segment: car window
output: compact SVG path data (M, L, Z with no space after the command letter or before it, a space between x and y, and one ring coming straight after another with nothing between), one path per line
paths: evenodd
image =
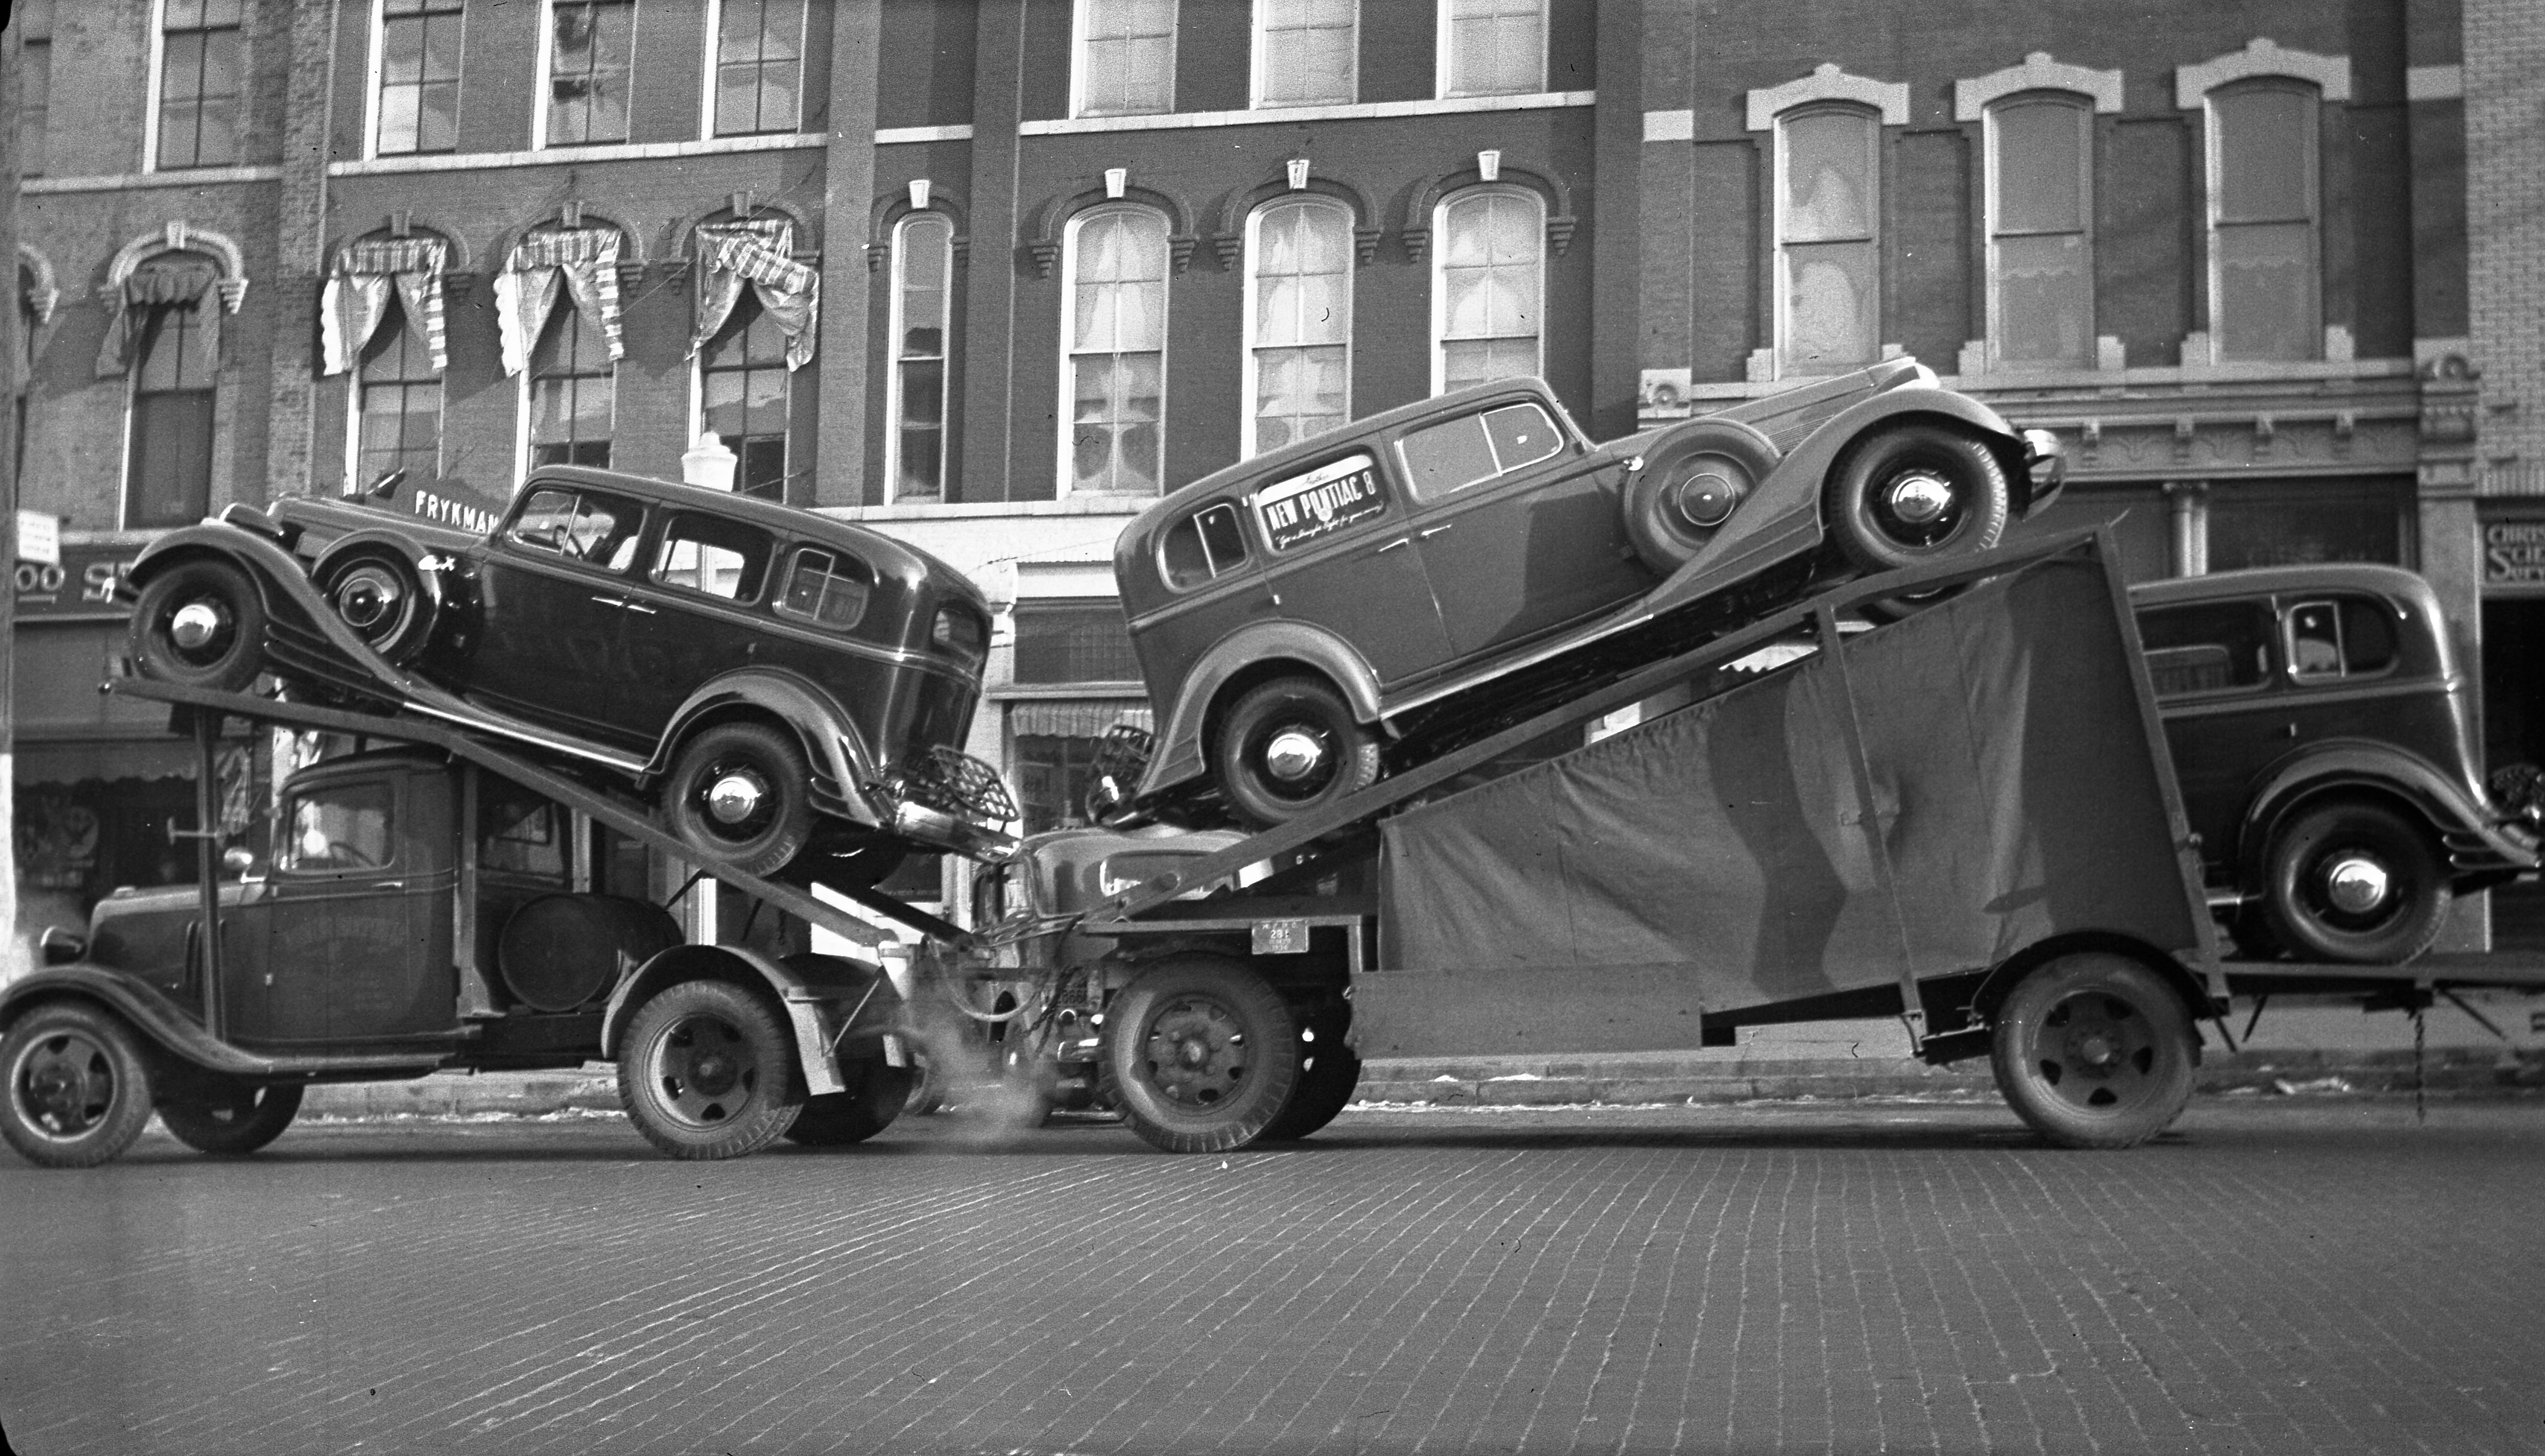
M2340 603L2345 668L2349 674L2366 674L2384 671L2393 666L2400 650L2394 608L2373 599L2343 598Z
M808 617L823 625L843 629L855 626L862 618L873 592L873 571L867 563L852 555L808 547L796 551L779 607L782 612Z
M292 798L287 810L284 835L276 856L277 869L301 872L326 872L386 867L392 861L391 787L380 782L330 787Z
M1273 552L1284 553L1387 511L1389 502L1369 453L1355 453L1257 491L1252 503Z
M2291 676L2302 681L2320 681L2374 674L2392 667L2398 652L2391 612L2373 601L2355 598L2301 603L2287 609L2288 648Z
M2139 613L2138 622L2154 690L2160 699L2253 688L2264 683L2271 671L2272 612L2260 603L2227 601L2149 609Z
M651 575L658 584L740 603L757 602L775 546L772 536L758 527L710 516L685 513L673 517L657 549Z
M643 518L642 508L634 502L600 493L548 487L533 491L507 534L510 541L522 546L604 567L613 571L623 570L632 559Z
M490 775L479 777L478 858L481 868L560 880L567 875L565 836L560 832L558 807L543 797Z
M1563 447L1563 438L1543 409L1534 403L1520 402L1411 432L1397 445L1415 497L1430 501L1552 456Z
M1246 563L1249 551L1236 507L1222 501L1190 514L1170 528L1161 544L1161 558L1169 585L1179 588L1197 587Z

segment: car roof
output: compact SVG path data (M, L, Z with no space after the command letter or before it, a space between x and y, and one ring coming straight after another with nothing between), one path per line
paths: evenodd
M2298 595L2331 591L2349 591L2381 596L2418 606L2434 617L2439 613L2435 594L2423 579L2402 567L2365 563L2321 563L2246 569L2141 583L2129 588L2133 606L2139 607L2270 595Z

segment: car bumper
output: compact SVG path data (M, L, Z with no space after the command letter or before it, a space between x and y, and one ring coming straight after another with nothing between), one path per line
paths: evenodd
M1022 842L1001 828L987 825L915 802L903 801L893 812L892 828L900 837L922 846L956 852L984 862L1000 862L1014 855Z

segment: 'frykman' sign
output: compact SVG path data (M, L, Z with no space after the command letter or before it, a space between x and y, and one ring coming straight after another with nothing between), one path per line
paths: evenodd
M1356 453L1258 492L1254 504L1273 550L1283 552L1385 510L1386 504L1368 453Z

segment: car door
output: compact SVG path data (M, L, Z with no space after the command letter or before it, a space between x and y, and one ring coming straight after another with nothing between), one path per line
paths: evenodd
M777 545L768 530L701 512L682 511L671 514L649 553L646 571L631 585L620 616L625 672L614 685L613 716L621 729L656 740L682 702L707 680L756 660L767 620L754 611L764 595Z
M1395 443L1414 501L1415 536L1451 648L1464 659L1641 598L1657 581L1633 553L1617 505L1616 462L1586 455L1539 403L1520 399L1411 432Z
M651 737L626 731L612 718L612 688L625 673L621 635L630 585L625 572L635 558L645 515L640 502L614 494L558 483L533 483L509 524L489 541L479 562L480 635L462 689L467 697L515 716L621 745Z
M1265 486L1248 499L1269 551L1264 578L1281 616L1331 630L1360 652L1383 685L1393 685L1449 661L1451 653L1407 511L1372 452L1362 448Z

